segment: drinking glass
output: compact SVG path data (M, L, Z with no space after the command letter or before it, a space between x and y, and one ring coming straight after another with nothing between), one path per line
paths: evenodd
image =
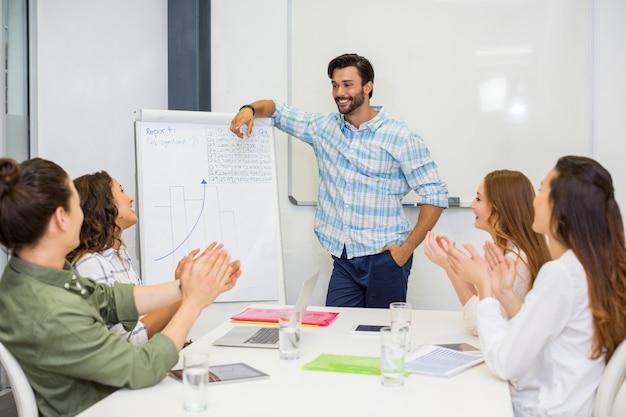
M300 358L300 338L302 319L302 312L291 308L279 309L279 355L280 359L292 360Z
M184 407L185 411L196 412L205 411L207 407L209 364L208 354L204 353L186 353L183 357L183 377Z
M387 386L400 386L404 385L404 374L405 354L406 328L400 328L384 327L380 330L381 340L381 357L380 361L381 381L382 385Z
M392 302L389 307L390 311L390 320L392 328L404 328L406 332L406 349L408 353L411 349L411 327L412 307L410 303L406 302Z

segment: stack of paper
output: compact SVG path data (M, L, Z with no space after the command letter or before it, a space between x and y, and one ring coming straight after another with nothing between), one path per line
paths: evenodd
M424 345L419 347L408 355L405 362L405 371L413 373L436 376L448 377L453 376L478 364L484 361L480 351L470 352L464 352L433 345Z

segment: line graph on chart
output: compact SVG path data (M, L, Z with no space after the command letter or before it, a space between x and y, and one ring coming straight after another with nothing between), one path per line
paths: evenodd
M168 203L153 206L150 218L154 219L154 224L145 226L150 230L154 229L154 233L150 233L156 240L152 242L160 242L159 247L152 250L154 262L161 263L174 264L193 249L198 248L205 248L213 241L221 242L232 251L237 252L238 242L235 224L235 213L228 209L219 209L219 187L208 185L206 180L202 179L197 186L169 186L167 192Z

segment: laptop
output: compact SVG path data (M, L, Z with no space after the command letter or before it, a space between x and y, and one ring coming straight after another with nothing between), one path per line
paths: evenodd
M244 325L242 326L237 326L231 329L223 336L214 341L212 345L219 346L244 347L250 347L278 349L278 326L267 327ZM315 287L318 277L319 271L312 276L305 280L300 290L294 309L301 311L303 315L307 308Z

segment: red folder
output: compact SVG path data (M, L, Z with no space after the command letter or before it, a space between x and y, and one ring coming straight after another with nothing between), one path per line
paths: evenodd
M278 309L264 308L246 308L245 310L231 317L231 320L241 322L274 323L278 323ZM311 311L307 310L304 315L302 325L319 326L327 326L335 320L339 313L337 312L329 312Z

